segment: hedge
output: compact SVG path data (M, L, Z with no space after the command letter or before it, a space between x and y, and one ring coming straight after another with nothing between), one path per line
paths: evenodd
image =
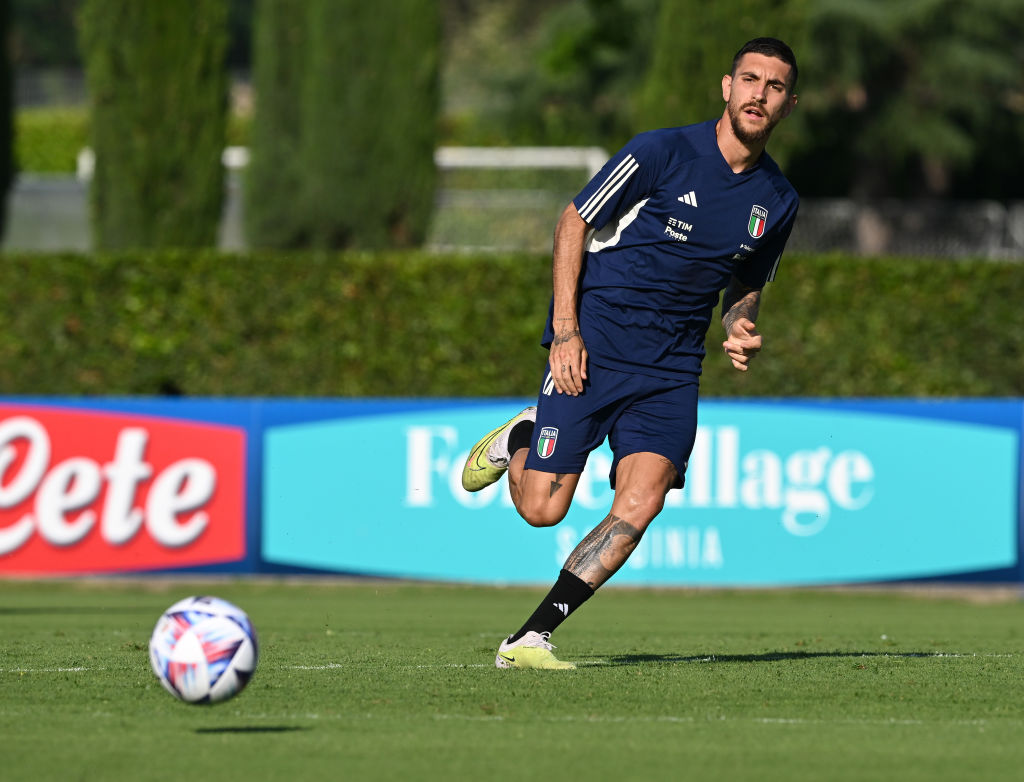
M14 148L17 171L26 174L74 174L77 169L77 160L79 152L90 145L90 125L88 108L84 106L19 107L14 116L15 132ZM230 146L247 146L249 141L251 119L246 115L238 112L233 112L228 115L226 144Z
M434 255L423 253L280 253L226 255L213 252L156 251L143 254L79 255L8 255L0 268L0 394L387 397L534 396L547 358L538 341L550 291L550 261L542 255ZM776 282L767 289L759 325L766 338L765 352L746 375L731 369L720 349L721 329L713 323L702 384L704 397L1017 396L1024 394L1024 330L1019 327L1019 303L1024 300L1024 264L787 256Z
M34 107L18 109L15 116L15 154L18 170L23 173L72 174L76 172L78 153L90 144L89 116L86 107Z

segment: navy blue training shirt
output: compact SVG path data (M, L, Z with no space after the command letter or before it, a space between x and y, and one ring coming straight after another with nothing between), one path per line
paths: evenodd
M572 202L591 230L586 239L580 285L579 322L582 339L592 362L613 369L665 377L700 373L706 333L720 294L734 273L748 287L760 288L772 278L793 226L799 205L798 195L766 152L752 168L735 174L719 150L715 130L717 119L694 125L650 131L636 136L604 166ZM548 347L554 337L550 313L542 343Z

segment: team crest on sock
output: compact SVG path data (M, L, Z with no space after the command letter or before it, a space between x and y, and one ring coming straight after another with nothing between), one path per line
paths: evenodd
M558 433L557 427L543 427L540 432L537 444L537 453L540 458L547 458L551 456L555 449Z

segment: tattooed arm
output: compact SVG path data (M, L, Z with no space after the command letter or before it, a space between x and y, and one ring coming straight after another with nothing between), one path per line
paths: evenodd
M553 261L553 291L554 295L553 322L554 338L551 345L549 361L551 373L557 391L575 396L583 391L583 381L587 376L587 353L580 334L577 309L579 280L582 267L584 241L588 227L571 202L563 212L555 229Z
M746 371L750 363L762 348L762 336L757 332L755 324L760 305L761 289L744 286L734 275L724 292L722 302L722 323L726 333L726 340L722 346L737 370Z

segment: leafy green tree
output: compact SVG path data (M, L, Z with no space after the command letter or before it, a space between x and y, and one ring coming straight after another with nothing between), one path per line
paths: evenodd
M885 0L818 0L812 5L809 20L813 33L813 57L807 66L816 86L806 92L800 109L813 128L793 172L804 195L850 193L858 197L956 194L958 185L968 184L968 194L983 194L974 189L979 171L985 172L989 188L1008 196L1024 196L1022 179L1006 161L1007 154L1016 154L1024 141L1024 40L1020 34L1024 0L902 0L898 3Z
M33 67L57 66L73 67L81 63L76 43L75 18L83 0L6 0L5 4L10 6L13 22L11 39L14 59L19 65Z
M721 77L730 71L733 57L745 42L756 37L772 36L785 41L794 49L799 67L809 48L805 16L810 0L721 0L711 3L694 0L662 0L650 67L642 84L636 120L636 130L684 125L720 116L724 109L721 87ZM773 136L770 152L778 159L785 158L802 136L797 113L781 125Z
M538 5L534 3L478 2L473 16L461 22L451 62L459 71L449 70L449 81L458 84L453 91L460 94L474 85L484 84L481 116L460 118L462 131L481 143L532 145L601 145L616 148L632 134L635 92L648 64L650 43L657 18L658 0L564 0ZM474 78L467 86L466 73Z
M227 6L225 0L166 0L157 4L132 0L85 0L79 19L92 112L92 146L97 158L91 192L95 245L101 249L168 246L193 247L215 245L223 198L223 170L221 158L225 142L228 79L223 60L227 42Z

